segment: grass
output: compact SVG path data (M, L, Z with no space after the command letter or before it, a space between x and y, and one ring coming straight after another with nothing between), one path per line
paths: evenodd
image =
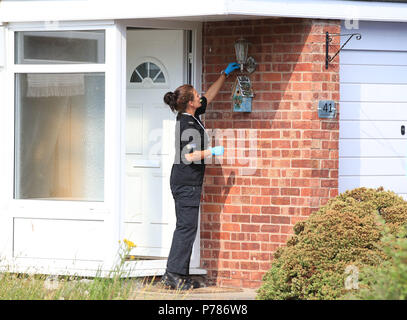
M53 276L33 274L0 273L0 300L140 300L185 299L189 293L184 292L160 290L154 289L156 280L154 277L138 278L119 278L121 277L107 278L97 277L90 279L71 276Z
M52 276L40 274L24 273L16 273L6 272L0 273L0 300L128 300L151 299L185 299L188 293L176 291L168 291L158 290L151 290L156 284L156 277L134 278L126 277L123 271L124 264L128 259L130 250L135 246L132 242L125 240L119 252L119 261L116 267L108 277L97 276L93 278L86 278L75 276Z

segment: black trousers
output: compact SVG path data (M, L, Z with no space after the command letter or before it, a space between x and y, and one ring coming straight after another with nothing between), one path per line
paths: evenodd
M189 267L193 244L195 240L198 227L199 211L200 199L202 190L202 186L176 185L171 185L172 194L175 202L176 220L176 228L173 235L172 243L167 263L167 271L173 273L185 275L189 275Z

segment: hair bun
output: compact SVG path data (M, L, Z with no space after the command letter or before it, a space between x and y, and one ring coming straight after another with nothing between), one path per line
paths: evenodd
M175 107L176 103L176 99L175 94L174 92L167 92L164 97L164 102L171 107Z

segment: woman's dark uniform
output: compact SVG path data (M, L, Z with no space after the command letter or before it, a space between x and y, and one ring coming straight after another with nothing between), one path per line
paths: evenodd
M207 101L204 95L201 99L201 105L196 111L194 116L184 113L178 113L176 124L175 142L176 152L174 162L171 173L170 184L172 193L175 203L175 208L177 221L167 264L167 271L173 273L184 275L189 275L189 267L193 244L197 233L200 201L205 168L204 159L192 162L185 159L185 154L207 149L208 142L208 138L203 125L199 118L201 114L205 113Z

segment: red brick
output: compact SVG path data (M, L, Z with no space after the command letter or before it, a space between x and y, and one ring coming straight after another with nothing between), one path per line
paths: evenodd
M312 160L292 160L291 162L291 166L294 168L308 168L312 167Z
M247 252L232 252L232 259L243 260L248 260L250 257L250 253L246 251Z
M270 205L270 197L262 196L252 196L251 199L251 204L256 205Z
M290 224L290 217L281 216L277 215L278 216L272 215L271 218L271 223L274 224L272 223L279 224Z
M278 188L262 188L261 191L261 195L265 196L274 195L279 195L280 193L280 189Z
M289 205L290 203L290 198L288 197L271 197L271 204L276 205L274 206L279 205Z
M225 205L223 208L223 212L226 213L241 213L241 207L239 206L229 205Z
M281 73L263 73L262 75L263 81L281 81Z
M259 214L261 211L261 207L259 206L242 206L242 213L257 214Z
M261 228L261 232L274 233L275 233L279 232L280 228L278 225L273 225L269 224L271 225L262 225Z
M299 196L300 194L300 189L298 188L282 188L281 191L281 195Z
M236 214L232 215L232 222L248 222L246 223L250 222L251 218L250 220L250 215L239 215Z
M264 214L279 214L280 212L280 207L278 206L265 206L261 207L261 213Z
M242 243L241 246L242 250L249 250L251 251L256 250L260 250L260 244L258 243Z
M250 241L267 242L269 242L269 234L265 233L251 233L250 236Z
M260 227L259 225L251 224L242 224L241 227L241 231L244 232L258 232L260 231Z
M334 188L338 187L338 180L336 179L330 179L328 180L322 180L321 183L321 187L327 187Z
M270 216L268 215L252 215L251 218L251 222L254 223L270 223Z

